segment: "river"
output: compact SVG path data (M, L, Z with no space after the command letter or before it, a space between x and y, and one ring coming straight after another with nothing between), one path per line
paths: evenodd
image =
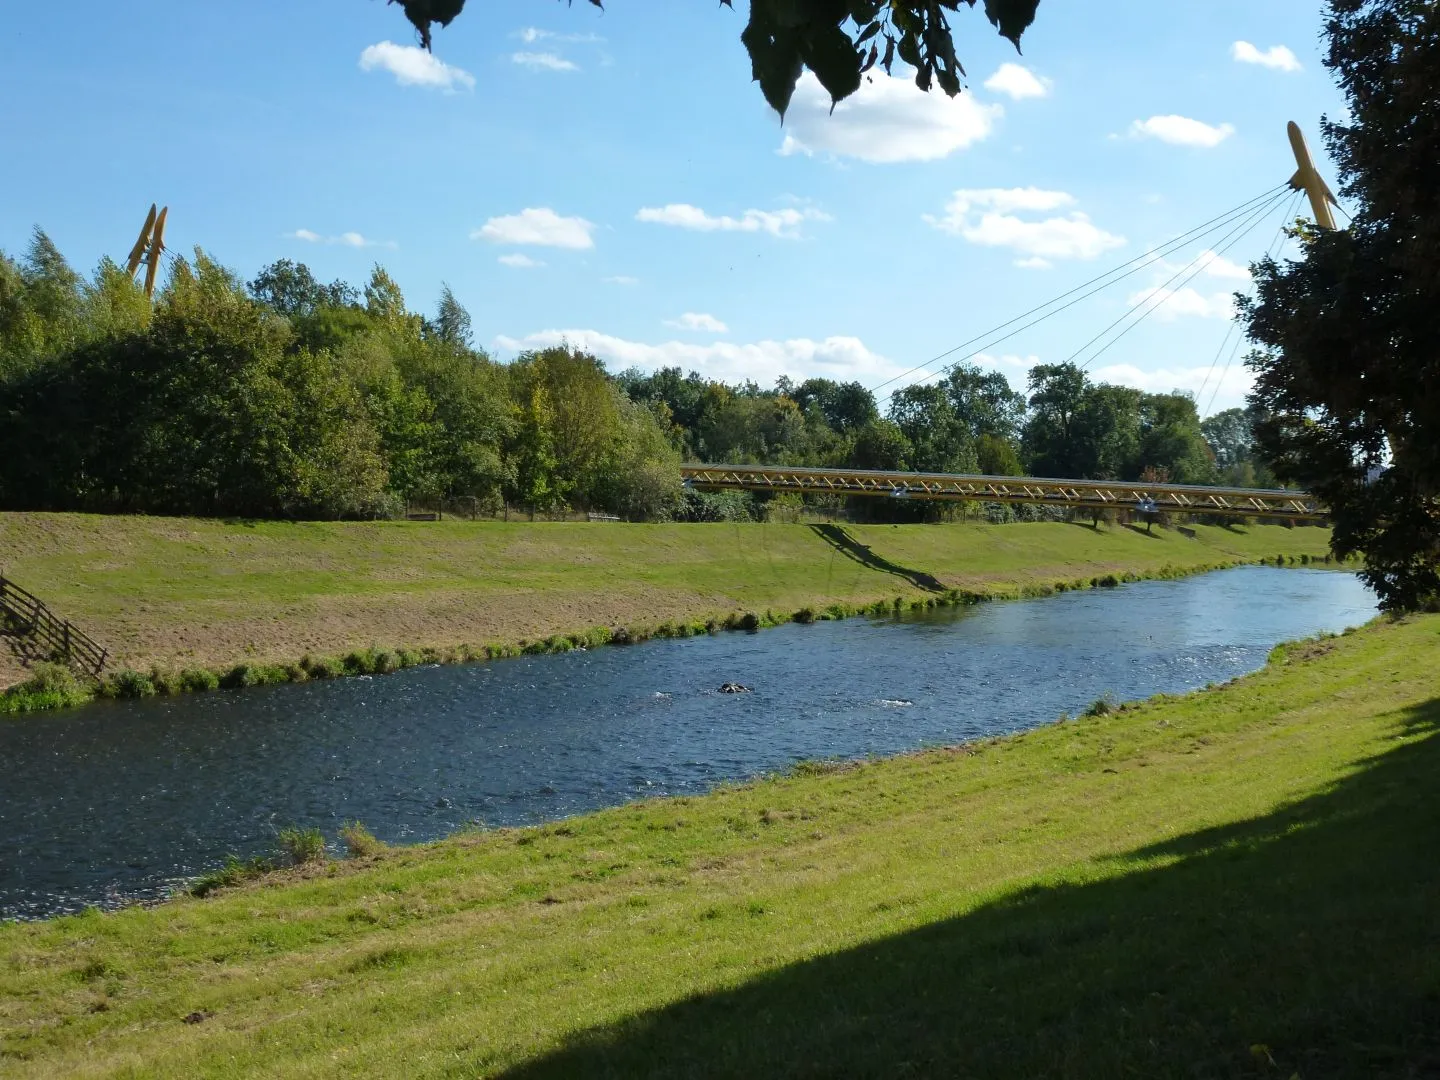
M1027 729L1082 710L1103 695L1119 701L1190 690L1256 670L1277 642L1361 624L1375 615L1375 600L1354 575L1334 571L1245 567L1174 581L1156 581L886 619L854 619L461 666L413 669L391 675L97 705L0 722L0 917L27 918L158 897L233 854L270 853L284 825L320 826L332 840L340 823L359 819L386 842L423 842L469 824L514 825L546 821L642 797L702 792L718 782L755 776L805 759L881 755ZM716 688L733 680L753 690L725 695Z

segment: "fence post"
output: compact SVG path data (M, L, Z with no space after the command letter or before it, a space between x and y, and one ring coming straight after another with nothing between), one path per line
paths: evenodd
M71 643L71 626L67 619L63 624L63 644L64 652L67 662L72 658Z

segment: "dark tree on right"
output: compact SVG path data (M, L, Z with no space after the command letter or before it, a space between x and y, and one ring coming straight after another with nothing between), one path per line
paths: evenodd
M1256 437L1279 477L1312 491L1331 508L1336 554L1363 554L1366 578L1387 610L1412 610L1440 603L1440 248L1440 6L1433 0L1330 0L1326 20L1327 65L1348 99L1348 117L1323 122L1324 139L1339 169L1342 207L1354 217L1347 230L1296 229L1302 252L1297 261L1266 261L1255 266L1256 296L1240 306L1250 339L1259 347L1247 359L1258 379L1250 400L1262 417Z

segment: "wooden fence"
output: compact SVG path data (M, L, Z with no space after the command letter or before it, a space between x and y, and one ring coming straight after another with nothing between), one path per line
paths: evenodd
M109 653L72 624L53 615L41 600L0 575L0 636L14 639L17 652L26 660L61 660L81 672L98 680L102 677Z

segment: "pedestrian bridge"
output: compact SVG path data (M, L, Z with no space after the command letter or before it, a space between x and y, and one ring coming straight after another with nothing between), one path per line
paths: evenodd
M1124 482L774 466L705 465L690 464L681 466L684 487L705 490L744 490L936 500L1023 503L1071 507L1090 510L1117 509L1144 513L1171 512L1314 521L1325 516L1325 510L1313 496L1299 491Z

